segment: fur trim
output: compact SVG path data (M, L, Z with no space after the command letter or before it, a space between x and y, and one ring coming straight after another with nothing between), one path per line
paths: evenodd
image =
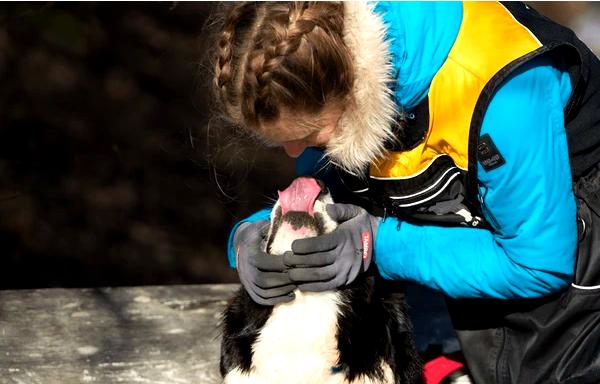
M330 162L351 173L364 176L367 166L385 152L384 143L395 138L392 129L394 119L397 114L396 105L390 91L393 70L388 42L385 38L386 28L380 16L375 13L370 3L359 1L345 2L344 39L352 54L355 75L353 89L354 100L348 105L341 118L336 135L327 143L326 154Z

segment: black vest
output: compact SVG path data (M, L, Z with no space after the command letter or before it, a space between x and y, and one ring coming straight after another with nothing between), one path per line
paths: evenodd
M506 8L543 43L543 47L528 57L523 57L522 62L541 55L550 55L559 68L568 68L573 86L572 97L565 112L566 130L580 226L579 248L575 276L572 286L564 292L540 299L508 300L448 300L448 306L473 378L476 383L517 383L521 384L552 383L600 383L600 167L600 61L570 30L551 21L522 3L504 3ZM495 88L511 71L508 67L506 72L501 72L480 102L482 107L472 123L480 126L486 106ZM467 184L468 196L477 196L477 181L470 179ZM478 131L472 130L471 140L478 142Z
M542 46L512 61L494 75L481 92L472 116L469 137L468 169L447 183L449 187L428 201L427 206L400 209L397 203L388 198L394 194L414 195L409 188L429 189L425 186L406 184L371 179L368 183L342 173L326 177L343 190L355 192L347 201L361 205L379 215L393 215L405 220L446 225L486 226L478 196L477 164L486 148L485 142L480 137L480 129L486 109L497 87L520 65L543 55L551 58L558 68L568 70L573 87L572 95L565 112L566 129L580 232L575 278L571 287L565 291L545 298L514 300L476 299L447 300L450 313L473 379L479 384L600 383L600 166L600 61L570 30L549 20L523 3L511 2L503 4L516 20L530 31L538 39ZM402 137L399 141L405 148L389 147L393 150L409 150L424 137L423 121L428 115L428 99L409 116L409 137ZM431 173L424 180L430 184L445 185L445 179L452 176L453 161L443 158L436 166L426 170ZM441 201L455 199L470 210L471 222L453 212L439 212L429 209ZM410 206L411 202L407 200L405 206Z

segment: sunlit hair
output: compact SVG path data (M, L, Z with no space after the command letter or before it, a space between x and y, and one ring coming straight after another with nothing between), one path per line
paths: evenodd
M348 98L353 85L353 76L351 55L343 40L344 22L344 5L337 2L249 2L234 5L227 15L219 37L215 62L214 85L225 115L238 124L259 130L262 124L276 121L282 108L307 113L318 113L326 103L343 101Z

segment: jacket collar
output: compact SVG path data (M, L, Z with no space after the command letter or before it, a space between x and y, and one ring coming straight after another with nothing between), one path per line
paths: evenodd
M431 81L446 59L460 28L463 13L462 4L458 2L388 2L377 3L356 1L345 3L345 42L350 49L354 60L355 81L353 90L354 102L348 105L340 121L339 132L327 145L326 152L328 160L344 170L364 175L368 165L385 153L384 145L397 139L394 131L403 128L393 120L403 122L403 111L410 111L426 97Z
M345 8L344 40L351 52L353 58L354 84L352 89L353 99L347 106L340 120L337 133L328 143L325 151L329 162L351 173L363 176L369 164L385 152L385 143L394 138L392 129L397 112L391 89L393 68L391 62L389 43L386 39L386 27L380 16L373 11L373 7L369 2L344 2Z

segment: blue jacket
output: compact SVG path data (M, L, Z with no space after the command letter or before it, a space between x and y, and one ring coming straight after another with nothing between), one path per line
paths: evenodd
M507 164L488 172L479 164L480 197L484 205L486 218L494 227L494 231L460 227L452 228L429 225L414 225L388 216L380 225L375 240L374 258L382 276L389 279L407 279L429 286L455 298L527 298L543 296L564 288L572 280L577 244L576 209L572 187L563 111L571 93L569 74L552 66L543 57L530 62L512 74L497 91L493 97L484 118L481 135L490 134ZM426 97L432 78L444 62L457 35L462 18L462 4L453 2L380 2L375 8L387 24L397 82L394 90L396 103L408 112ZM314 174L323 155L318 149L309 149L297 160L298 175ZM268 217L268 210L254 216Z

